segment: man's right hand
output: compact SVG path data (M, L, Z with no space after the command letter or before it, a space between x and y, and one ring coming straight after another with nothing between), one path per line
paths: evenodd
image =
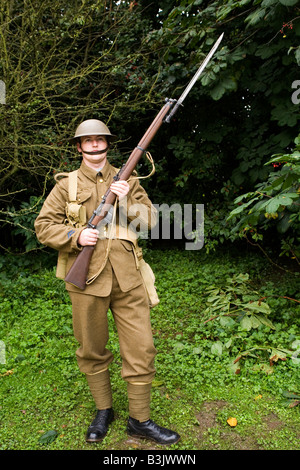
M78 239L78 244L82 246L94 246L97 242L99 233L98 230L94 229L86 228L81 233Z

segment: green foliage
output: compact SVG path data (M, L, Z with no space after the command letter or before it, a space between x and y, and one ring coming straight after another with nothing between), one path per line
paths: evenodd
M228 219L233 219L235 227L233 231L242 237L246 237L250 234L255 241L263 239L263 232L270 231L276 229L281 239L281 253L293 258L299 263L300 250L299 252L300 238L299 239L300 220L300 137L298 136L295 141L295 147L293 153L274 155L265 165L273 165L274 170L270 172L266 181L257 185L255 190L241 195L235 199L234 203L238 206L232 210Z
M57 431L53 430L51 430L47 432L40 437L38 442L39 442L42 444L50 444L55 440L58 435Z
M297 326L293 324L294 312L300 309L296 300L298 291L296 277L291 286L278 290L271 282L267 287L254 288L254 279L268 278L267 268L261 259L262 265L256 265L257 259L251 261L251 255L238 262L239 268L248 274L235 274L237 264L230 270L228 264L229 260L222 253L219 261L211 256L206 259L202 253L197 261L193 255L172 252L172 270L183 257L189 261L186 267L181 263L180 274L174 276L169 266L163 269L160 263L154 260L151 252L151 260L157 279L157 289L164 302L156 307L153 321L154 331L168 328L175 331L173 338L171 333L164 338L165 350L172 348L180 361L172 366L172 371L176 370L178 382L189 374L193 375L193 370L181 367L184 360L196 367L204 367L203 380L206 381L206 372L210 370L205 361L222 361L225 374L242 372L243 368L248 371L261 369L270 374L275 373L275 364L279 359L293 362L294 347L297 347ZM174 317L169 315L163 328L165 309L174 312ZM283 297L289 294L291 298L289 307ZM289 319L283 314L289 311L291 315ZM295 291L290 287L295 285ZM158 335L160 342L162 337Z
M16 227L11 230L12 235L16 236L21 235L24 239L23 245L26 252L42 247L35 236L34 223L36 218L41 209L44 200L41 197L31 196L29 202L24 201L20 204L20 208L17 210L13 207L8 207L6 214L6 225Z
M300 393L288 392L287 391L283 393L283 395L286 400L286 404L288 407L292 407L296 406L300 404Z
M232 277L228 278L225 286L220 288L213 286L206 289L209 294L207 301L209 306L204 313L215 313L223 326L232 324L231 317L237 317L237 321L240 323L241 329L249 331L253 328L257 328L263 324L270 328L274 329L273 325L265 316L270 314L270 308L268 304L260 300L258 293L248 288L249 274L239 274ZM227 318L220 318L222 317L229 317Z
M269 304L261 298L260 294L249 285L249 274L239 274L227 279L225 285L221 287L212 286L206 289L209 295L207 302L208 307L204 312L205 315L215 315L207 321L216 320L219 322L219 328L228 329L231 334L230 338L224 342L218 340L212 346L212 352L220 357L224 349L229 351L236 348L236 343L240 338L238 331L246 331L251 333L254 328L261 331L276 330L276 328L269 318L271 311ZM273 372L273 364L279 360L285 360L293 355L293 350L275 346L259 341L248 349L239 351L238 355L230 365L230 369L236 373L240 372L241 364L241 360L250 357L258 358L260 361L269 360L269 364L258 364L257 367L265 371L269 374ZM256 340L268 339L261 334L256 336Z
M12 204L19 211L19 204L33 196L44 195L53 184L52 174L56 170L65 170L67 161L78 166L77 151L67 145L69 138L74 135L75 128L84 118L97 117L109 123L113 117L116 123L124 121L124 116L136 109L147 93L150 102L152 82L143 74L139 60L144 20L139 16L139 22L129 8L129 2L111 2L109 6L101 0L96 2L81 0L73 4L66 4L60 0L45 0L24 5L23 1L4 4L0 7L1 30L0 45L3 54L0 69L0 75L6 86L6 104L0 106L0 115L3 123L1 130L0 160L2 199L8 205ZM121 129L118 133L121 140L124 135ZM139 97L136 86L143 97ZM138 48L136 38L140 38Z
M252 254L240 256L229 255L221 252L208 256L204 252L154 251L145 250L146 259L155 271L160 302L151 312L155 344L158 350L156 362L157 373L152 392L152 419L179 431L183 438L175 449L210 449L212 436L224 449L227 417L234 416L238 418L237 437L243 440L250 433L254 434L262 449L295 449L297 445L297 425L299 418L293 408L287 408L282 401L284 391L297 392L299 335L299 305L283 296L296 298L299 294L299 276L287 274L280 276L266 265L265 260ZM73 336L70 300L62 281L56 279L53 269L38 268L37 262L32 266L32 258L13 267L9 257L3 257L1 271L0 309L0 339L6 345L6 362L0 365L1 423L1 450L131 449L134 443L127 438L125 431L127 415L126 388L120 374L121 357L119 352L117 332L111 315L109 314L110 341L108 346L116 358L110 367L116 419L104 441L92 447L84 442L86 430L95 415L94 404L83 375L79 372L75 357L77 343ZM267 298L261 302L269 306L266 318L274 324L275 330L264 324L246 330L237 317L226 317L221 305L234 309L235 295L247 309L252 299L256 307L245 315L262 315L255 303L259 296ZM222 440L206 428L203 439L199 438L199 424L196 417L204 401L226 401L227 407L218 413L218 421L222 427ZM289 433L288 438L277 429L272 429L272 439L265 438L264 417L270 413L279 415ZM294 358L289 354L281 355L282 350L294 350ZM212 301L208 289L218 289ZM218 318L207 322L207 316L217 314ZM239 357L239 368L233 368L233 361ZM260 400L254 399L260 394L264 397ZM236 274L248 272L249 276ZM40 258L40 267L45 259Z
M298 132L299 105L292 102L293 84L298 73L300 21L296 2L292 0L247 0L226 2L186 0L156 2L104 1L80 0L66 5L62 0L38 2L4 2L0 8L2 61L0 67L0 77L6 84L6 105L0 105L1 128L0 133L1 211L4 227L1 232L2 247L33 249L35 245L24 219L19 223L17 236L9 212L12 207L15 221L18 212L23 215L23 203L35 205L31 197L44 197L53 184L53 172L72 169L79 165L76 152L66 144L80 120L89 117L97 117L107 122L119 138L118 147L110 152L114 164L122 164L136 145L167 97L178 98L221 32L225 34L221 46L185 102L172 124L163 128L153 142L150 149L156 163L157 173L145 186L155 203L204 203L210 227L211 247L216 246L225 238L234 239L226 225L226 205L232 203L222 190L228 181L240 192L253 191L253 186L264 182L269 175L265 163L274 154L287 154ZM282 242L289 245L289 240L285 238Z

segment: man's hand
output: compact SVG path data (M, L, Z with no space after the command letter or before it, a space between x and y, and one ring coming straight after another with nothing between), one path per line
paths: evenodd
M97 243L98 237L99 232L95 229L85 228L81 233L78 239L78 244L82 246L93 246ZM110 187L111 191L117 196L120 201L123 198L128 194L129 190L129 184L123 180L118 180L120 181L113 182Z
M78 244L82 246L93 246L97 243L99 231L95 229L85 228L81 233L78 239Z
M129 185L127 181L123 180L118 180L120 181L116 181L111 184L110 189L119 199L120 200L125 197L128 194L129 190Z

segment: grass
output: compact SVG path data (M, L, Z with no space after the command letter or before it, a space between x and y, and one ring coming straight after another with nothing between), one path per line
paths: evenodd
M295 352L291 348L299 339L299 303L282 297L299 298L299 275L271 271L264 258L250 254L237 255L223 251L210 255L192 252L145 250L145 257L155 272L161 303L152 310L152 324L155 343L158 353L156 361L157 374L153 384L151 410L153 420L180 433L182 439L170 450L299 450L299 406L288 407L284 400L284 390L299 392L299 364ZM38 268L34 274L24 262L23 269L14 270L9 266L1 276L0 317L0 339L5 345L5 363L0 364L0 450L158 450L163 448L153 443L130 438L126 435L127 407L126 387L120 376L120 359L117 336L114 324L110 315L110 347L115 357L111 370L114 405L116 417L103 441L94 445L85 443L85 432L95 413L94 404L83 375L79 372L74 354L77 344L72 332L71 306L62 282L55 278L53 269ZM250 331L242 329L238 322L226 326L218 320L206 322L207 294L205 288L214 285L224 285L227 279L239 273L248 273L251 281L249 288L258 290L261 296L266 296L271 310L270 318L275 327L274 331L263 325ZM281 348L292 352L270 364L268 348ZM238 354L248 348L255 352L240 360L239 374L233 372L232 365ZM41 443L41 437L54 429L56 433L53 442ZM230 417L237 418L237 425L231 428L226 421ZM224 345L221 353L213 347L217 343Z

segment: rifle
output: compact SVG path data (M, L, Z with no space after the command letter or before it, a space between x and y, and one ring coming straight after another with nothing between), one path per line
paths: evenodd
M164 105L138 144L132 152L126 162L114 178L115 181L122 180L127 180L130 176L160 127L165 122L170 123L174 115L203 71L218 47L223 38L224 33L222 33L197 71L178 100L170 99L166 98ZM65 281L74 285L82 290L86 288L86 283L89 266L94 250L94 246L84 246L82 250L77 257L66 276ZM104 195L100 204L93 213L87 225L88 228L96 228L99 223L104 222L109 223L111 220L111 208L115 201L116 196L109 188Z

